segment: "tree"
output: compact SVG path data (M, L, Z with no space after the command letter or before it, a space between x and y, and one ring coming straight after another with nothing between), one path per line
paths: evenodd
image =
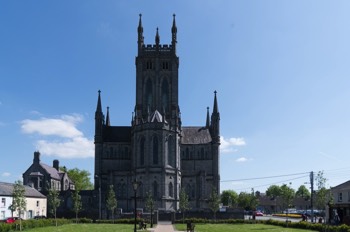
M189 205L189 201L188 196L184 189L181 189L179 199L179 207L183 215L183 224L184 222L184 217L185 211L186 211L190 208Z
M315 181L316 181L316 185L318 189L316 193L316 199L315 204L318 210L325 210L327 204L332 201L332 197L329 189L326 188L326 184L327 180L324 176L323 171L319 171L316 176Z
M281 195L284 205L286 209L290 208L292 205L293 200L295 196L295 190L291 188L291 187L286 184L283 184L281 187ZM287 212L288 214L288 211Z
M13 197L12 208L16 210L20 219L20 231L22 231L21 216L22 212L27 209L26 208L25 189L21 181L16 181L13 190Z
M276 185L271 185L266 191L266 195L272 199L276 199L277 197L281 196L281 187Z
M284 205L286 210L286 222L288 227L288 207L289 209L292 205L293 200L295 196L295 190L293 189L289 186L285 184L284 183L281 187L281 195L283 202ZM290 184L291 186L291 183Z
M57 216L56 211L57 213L57 208L60 206L61 202L61 200L59 198L59 191L58 191L54 188L50 188L48 194L48 206L51 214L54 215L55 220L56 224L56 228L57 226Z
M107 209L111 211L113 222L114 224L114 212L117 207L117 201L114 190L114 186L110 184L108 193L107 197L106 204Z
M154 199L153 198L150 192L147 192L146 200L145 205L147 210L150 211L151 215L151 224L150 226L152 229L153 225L153 213L155 205Z
M242 192L238 195L238 206L242 208L243 208L248 211L249 210L255 210L258 203L258 200L254 194L254 192L250 193Z
M295 194L296 197L300 197L305 199L309 199L311 195L310 191L304 186L306 185L301 185L298 189Z
M232 207L236 205L237 205L238 199L238 195L235 191L231 190L224 190L221 194L221 202L222 204L227 206Z
M75 212L76 216L76 223L78 223L78 213L81 211L82 207L81 196L80 196L78 191L77 190L73 192L73 211Z
M82 190L91 190L93 189L93 185L90 180L90 177L88 176L92 175L87 171L85 170L81 170L77 168L73 168L75 169L71 169L67 172L70 179L74 182L75 186L75 189Z
M214 220L216 220L216 213L219 209L220 205L220 196L219 196L215 187L212 187L212 189L209 200L209 204L208 205L211 210L212 211L214 216Z

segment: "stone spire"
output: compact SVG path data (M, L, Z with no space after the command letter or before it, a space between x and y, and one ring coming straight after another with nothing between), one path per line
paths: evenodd
M107 111L106 122L106 126L110 126L110 120L109 111L109 107L107 107Z
M175 53L176 53L176 49L177 37L177 30L175 18L175 16L177 15L173 14L173 23L171 31L172 33L172 46Z

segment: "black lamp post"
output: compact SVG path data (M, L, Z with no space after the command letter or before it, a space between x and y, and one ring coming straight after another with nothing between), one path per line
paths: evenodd
M133 183L132 182L134 193L134 232L137 232L136 228L137 214L137 198L136 200L137 194L137 189L139 184L138 183L136 180L136 178Z

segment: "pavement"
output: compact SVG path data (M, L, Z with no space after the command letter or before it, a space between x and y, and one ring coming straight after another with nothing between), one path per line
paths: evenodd
M167 222L161 221L163 222L158 221L158 223L156 227L156 228L149 229L149 231L156 232L178 232L176 231L175 231L173 225L172 226L171 222Z

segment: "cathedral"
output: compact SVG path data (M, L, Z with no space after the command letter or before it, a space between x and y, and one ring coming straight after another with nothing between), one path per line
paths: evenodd
M208 208L208 200L213 188L219 193L220 189L219 149L220 143L220 115L218 107L216 90L214 94L211 116L208 108L203 118L204 126L183 126L179 104L178 86L179 78L179 58L176 53L177 37L177 28L174 14L171 30L171 44L160 44L160 38L157 27L155 38L155 44L144 44L142 20L140 15L137 31L138 54L135 59L136 71L136 100L130 126L115 126L110 124L110 116L108 106L105 117L102 108L101 92L99 90L95 118L95 167L94 184L95 190L99 192L101 208L105 209L105 202L109 186L113 185L118 203L118 207L127 212L134 210L134 199L135 191L132 184L137 182L137 209L144 209L146 194L151 194L155 203L155 209L166 211L177 211L179 207L179 196L182 189L186 192L192 210Z

